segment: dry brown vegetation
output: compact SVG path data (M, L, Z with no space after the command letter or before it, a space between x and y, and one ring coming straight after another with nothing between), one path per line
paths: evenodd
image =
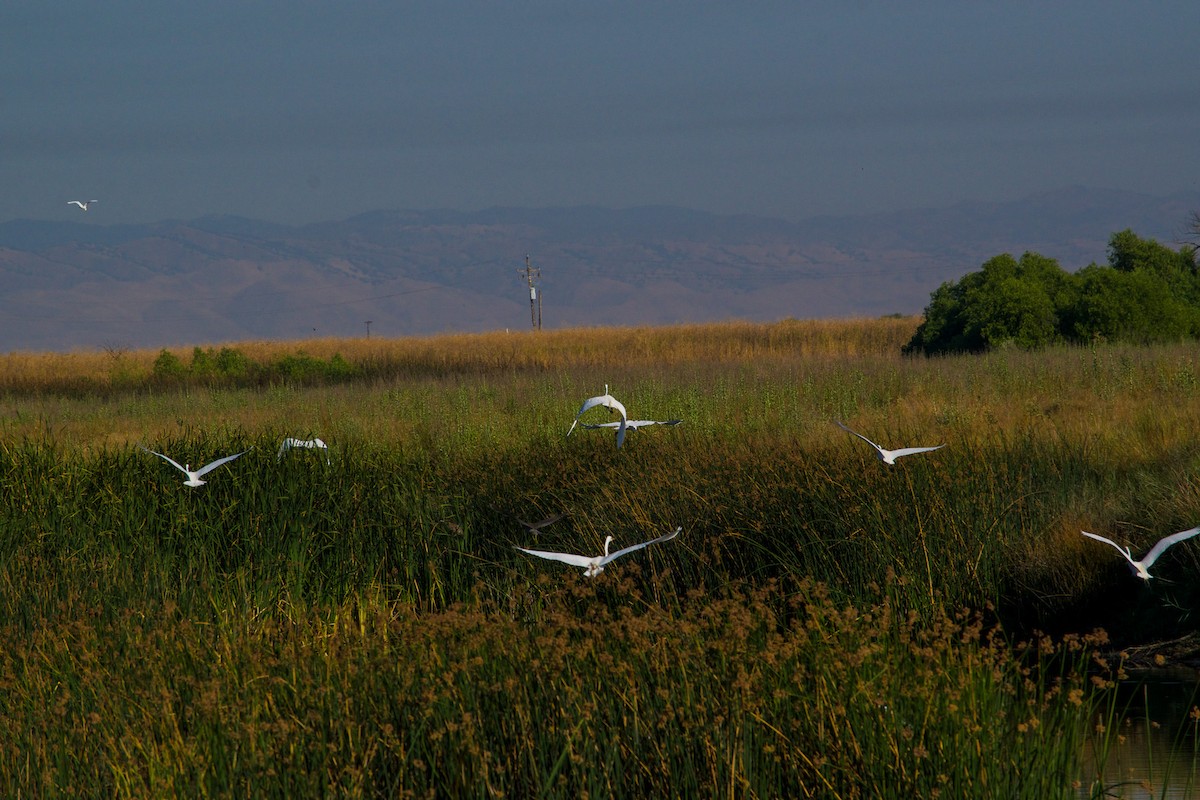
M775 323L738 322L660 327L569 329L537 332L465 334L403 338L318 339L199 345L205 349L232 346L257 363L270 363L299 352L325 360L337 355L371 372L486 372L500 370L665 366L687 362L723 362L775 358L827 358L896 354L920 323L918 318L889 318L880 320L786 321ZM53 391L61 387L120 388L151 377L154 361L162 350L106 350L63 353L14 352L0 356L0 391ZM182 360L189 360L193 346L164 348Z

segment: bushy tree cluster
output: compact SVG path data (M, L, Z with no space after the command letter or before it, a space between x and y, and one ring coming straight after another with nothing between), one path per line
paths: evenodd
M1003 346L1034 348L1058 342L1085 342L1098 339L1139 342L1167 341L1200 336L1200 276L1194 248L1184 247L1177 251L1125 229L1109 238L1108 265L1091 264L1075 273L1065 272L1055 260L1029 251L1018 260L1007 254L996 256L957 282L946 282L933 292L923 321L904 350L910 353L976 352Z
M164 348L153 363L152 378L159 383L196 383L226 385L256 385L281 381L308 384L338 381L354 377L359 370L339 354L334 354L328 361L301 353L284 356L272 362L262 363L253 361L237 348L224 347L217 351L212 348L194 347L191 364L186 366L182 359Z

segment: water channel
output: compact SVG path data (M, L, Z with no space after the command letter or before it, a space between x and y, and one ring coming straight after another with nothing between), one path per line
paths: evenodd
M1188 666L1127 670L1128 677L1120 683L1117 694L1115 718L1120 720L1115 729L1102 736L1093 730L1085 750L1078 797L1125 798L1129 800L1199 800L1200 794L1200 671Z

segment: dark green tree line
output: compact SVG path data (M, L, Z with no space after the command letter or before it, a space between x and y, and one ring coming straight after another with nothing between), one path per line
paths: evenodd
M1194 248L1183 247L1177 251L1127 230L1113 234L1109 241L1107 265L1092 264L1074 273L1065 272L1055 260L1029 251L1016 260L1010 254L997 255L958 281L943 283L932 295L924 319L904 351L910 353L978 352L1004 346L1034 348L1060 342L1085 342L1099 339L1138 342L1170 341L1200 335L1200 277Z

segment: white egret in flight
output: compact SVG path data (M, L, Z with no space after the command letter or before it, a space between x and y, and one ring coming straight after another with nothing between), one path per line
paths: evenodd
M913 447L890 450L883 448L866 437L851 429L839 421L835 420L836 424L844 430L865 441L875 449L880 460L889 465L895 465L895 459L903 456L940 449L945 444L931 447Z
M90 205L98 202L98 200L89 200L85 201L73 200L67 203L76 205L85 212L89 210Z
M620 421L616 423L617 429L616 437L618 449L622 446L624 439L627 422L627 413L625 407L610 394L606 383L604 395L591 397L585 400L570 428L567 435L570 436L579 421L579 417L592 408L598 406L603 406L620 414Z
M646 547L651 544L667 541L676 537L681 531L681 527L677 527L674 531L651 540L624 548L610 554L609 547L613 539L612 535L607 536L604 545L604 554L592 557L582 555L534 550L517 547L517 549L528 554L551 560L558 561L574 566L584 568L586 577L594 577L601 573L607 564L623 555Z
M1105 537L1085 531L1080 532L1085 536L1109 544L1124 556L1131 566L1136 576L1143 580L1148 581L1152 578L1148 570L1169 546L1200 534L1200 526L1173 534L1158 541L1140 561L1134 560L1129 547L1121 547L1111 540Z
M635 431L641 428L657 425L674 426L681 423L682 419L674 419L665 421L643 420L628 420L625 424L626 431ZM586 429L618 428L621 423L617 422L608 422L606 423L582 423L579 427Z
M309 449L322 449L326 451L326 456L327 464L331 462L327 453L328 447L324 441L319 438L315 438L310 440L302 440L290 437L284 439L277 454L277 461L281 460L285 452L294 447L299 447Z
M564 518L566 514L560 513L549 517L537 522L529 522L522 520L517 520L521 525L535 535L540 532L542 528L546 527Z
M177 462L165 455L139 445L140 448L163 459L187 475L187 479L184 484L191 487L199 487L206 483L201 477L216 468L241 456L248 450L216 460L207 464L195 471L190 470L190 464L182 466Z

